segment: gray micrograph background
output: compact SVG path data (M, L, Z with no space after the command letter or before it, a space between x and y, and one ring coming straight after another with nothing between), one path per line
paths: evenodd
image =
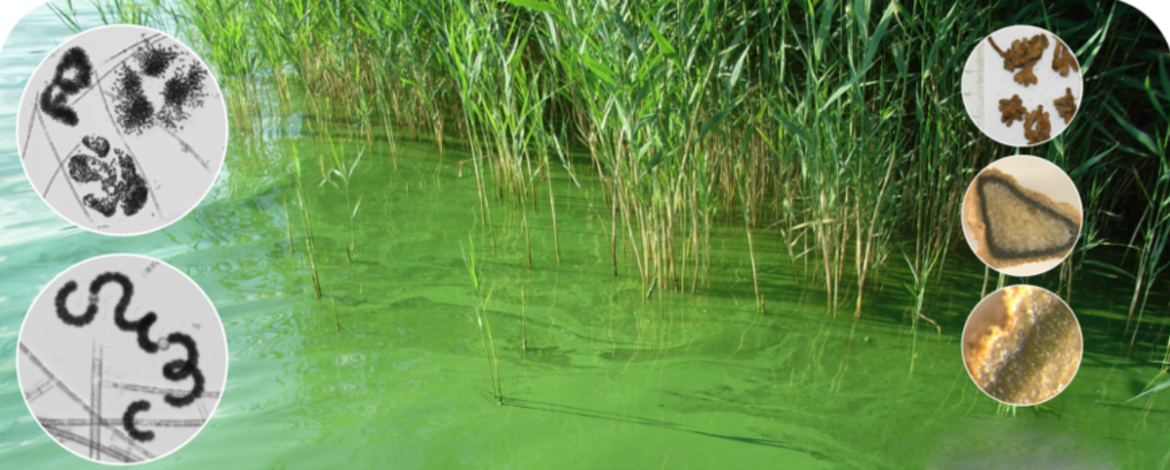
M222 94L209 68L187 47L166 34L143 26L119 25L87 30L59 45L36 69L23 93L17 121L17 137L23 168L36 191L56 213L83 228L108 235L136 235L160 229L183 217L200 202L212 186L222 166L227 145L227 116ZM67 57L75 46L83 50L93 71L86 81L76 56ZM130 211L113 196L122 189L138 197ZM45 111L45 105L53 109L68 108L76 117L75 123ZM85 200L87 196L100 201L116 201L103 211ZM88 177L76 178L86 165L70 165L74 157L89 164ZM122 161L132 162L133 172L118 164ZM81 89L72 91L54 83L63 83ZM75 64L58 73L60 63ZM104 156L94 148L106 149Z
M179 449L200 431L216 410L227 376L227 346L223 326L212 303L191 279L167 263L136 255L110 255L92 258L71 267L47 285L34 302L22 326L17 351L17 373L26 403L35 419L54 440L81 457L106 463L123 464L155 460ZM198 352L197 366L204 379L204 392L188 404L177 407L165 401L168 394L178 397L189 395L194 386L194 377L172 382L162 374L166 363L189 358L185 346L172 343L152 354L140 347L136 331L124 331L115 325L115 308L124 290L115 281L102 285L97 296L97 313L87 325L75 326L65 323L57 314L56 301L60 289L72 280L78 288L67 296L65 304L71 314L81 317L90 303L90 283L105 272L120 272L133 284L133 292L123 318L136 322L152 311L158 318L146 334L154 343L176 331L192 338ZM155 434L149 441L138 441L126 430L123 419L130 404L142 400L151 403L148 411L139 411L134 417L136 430ZM91 419L94 414L102 420Z

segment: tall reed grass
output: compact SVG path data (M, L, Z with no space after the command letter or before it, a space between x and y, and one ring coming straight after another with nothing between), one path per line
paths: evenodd
M476 299L475 312L478 327L480 331L484 354L488 364L489 377L492 388L492 394L498 405L503 405L504 398L499 370L499 361L494 344L488 308L493 290L487 286L475 253L475 239L469 235L469 243L467 249L463 252L464 262L472 282Z
M858 317L875 274L897 253L913 273L914 320L929 319L928 287L960 242L956 231L961 194L975 172L991 160L1021 151L1001 146L982 136L966 116L959 93L966 54L989 32L1010 24L1036 24L1057 33L1075 50L1085 78L1084 106L1068 130L1046 145L1029 150L1066 168L1086 199L1085 237L1060 272L1070 296L1072 274L1082 271L1129 278L1134 286L1130 316L1137 325L1168 261L1161 254L1170 235L1170 176L1165 149L1170 133L1170 81L1165 73L1165 40L1139 12L1113 0L1069 2L967 2L839 0L669 0L660 2L549 0L423 2L407 0L178 0L173 7L154 1L111 0L102 10L134 22L169 23L196 44L226 86L238 130L267 113L303 112L321 133L329 123L349 124L367 140L428 139L442 152L454 138L471 150L483 224L490 226L493 205L519 204L526 240L530 239L529 211L550 210L555 232L555 194L536 183L554 168L576 171L568 149L581 149L604 186L609 209L607 233L614 275L636 274L648 289L696 290L710 264L712 228L718 224L743 225L759 306L763 307L753 237L781 237L791 259L822 287L834 311L849 298ZM528 266L550 254L534 252L529 241ZM1107 250L1134 252L1134 257L1117 261Z

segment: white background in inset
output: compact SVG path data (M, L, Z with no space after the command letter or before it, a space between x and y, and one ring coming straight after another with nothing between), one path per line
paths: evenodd
M133 52L147 42L157 47L175 47L182 53L161 78L142 77L142 86L149 100L154 101L156 117L160 112L163 82L185 67L198 66L209 72L198 56L174 39L148 28L121 25L88 30L66 41L47 56L30 78L22 96L17 122L17 138L23 166L33 186L51 208L61 216L83 228L109 235L136 235L160 229L180 219L198 204L210 190L223 164L228 135L226 107L214 76L209 73L203 78L203 106L184 109L190 115L171 130L159 122L137 135L116 124L114 93L123 64L136 68ZM111 148L129 153L150 189L147 202L138 213L128 217L120 207L110 218L83 204L80 199L89 193L99 198L105 193L99 182L80 183L69 178L69 160L72 155L95 153L81 145L81 138L94 135L106 138ZM85 49L93 68L92 88L66 98L81 120L74 126L68 126L49 117L38 105L39 97L52 80L58 63L66 50L75 44ZM104 161L115 161L115 153L112 149Z
M226 335L213 304L193 280L168 264L139 255L108 255L89 259L70 267L48 284L33 303L21 328L16 356L18 381L31 414L38 419L89 420L88 412L36 365L22 349L27 348L73 394L113 423L96 429L101 446L112 447L114 453L99 453L103 463L117 463L114 456L120 453L143 457L142 448L160 458L180 448L197 434L213 414L225 385L228 363ZM165 394L142 387L190 392L194 380L169 381L161 374L165 363L187 358L186 348L176 344L152 354L138 347L136 332L121 331L115 324L114 308L121 295L121 287L112 281L100 289L98 313L88 325L78 327L65 324L56 314L55 301L59 289L72 279L78 286L65 302L71 314L81 315L89 304L89 285L98 274L113 271L124 273L135 286L125 318L133 322L154 311L158 319L148 332L154 342L176 331L193 337L199 354L198 365L205 379L205 396L184 407L173 407L164 400ZM136 420L164 420L163 424L142 424L139 430L155 432L153 441L129 443L121 420L129 404L139 399L151 402L150 410L137 413ZM74 453L90 459L88 447L76 439L89 440L90 426L71 425L60 428L76 435L74 440L55 438ZM192 420L203 421L200 425L191 425Z
M1070 69L1067 78L1052 69L1052 62L1056 48L1055 35L1043 29L1031 26L1019 25L1000 29L990 35L1001 50L1007 51L1015 40L1031 38L1037 34L1047 34L1049 43L1042 56L1032 69L1038 81L1026 87L1014 81L1014 75L1022 69L1009 72L1003 68L1003 59L986 38L976 46L969 57L964 69L962 86L964 103L970 117L987 136L1005 145L1020 147L1032 146L1024 134L1024 122L1016 121L1009 126L1002 123L998 100L1020 96L1024 107L1031 113L1041 104L1048 115L1051 126L1050 136L1054 138L1067 127L1055 107L1054 100L1065 96L1069 87L1079 108L1083 93L1083 81L1081 73ZM1075 55L1075 45L1069 45L1069 51Z

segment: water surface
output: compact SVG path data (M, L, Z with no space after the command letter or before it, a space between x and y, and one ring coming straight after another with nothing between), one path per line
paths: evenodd
M441 156L428 143L401 142L395 158L383 142L366 151L351 183L322 182L335 152L351 162L365 146L337 128L332 143L300 133L299 115L266 122L266 133L233 134L224 171L208 198L184 219L155 234L126 238L105 237L72 227L36 197L21 168L13 138L0 140L0 397L0 461L10 468L94 467L55 445L33 420L20 396L13 363L21 320L34 298L53 276L75 263L105 253L138 253L162 259L190 275L214 301L227 332L231 366L222 402L207 427L188 446L154 465L169 468L319 468L340 463L357 468L980 468L1018 464L1068 468L1159 468L1170 454L1170 408L1160 396L1122 404L1154 376L1162 322L1151 321L1133 349L1123 337L1130 292L1125 283L1083 275L1074 279L1072 305L1085 332L1085 357L1079 375L1064 393L1043 408L1018 409L1014 416L999 416L996 403L975 387L962 366L959 339L965 317L981 297L984 269L959 243L927 296L927 314L941 325L910 328L911 299L901 285L910 278L891 260L856 322L846 301L835 317L802 260L794 264L776 232L762 229L754 238L766 311L756 309L746 240L735 226L715 228L711 268L694 293L650 292L637 280L632 258L620 257L621 275L613 277L607 235L609 210L587 167L578 172L579 188L561 172L553 172L562 257L557 263L547 202L528 209L534 266L529 270L520 206L492 199L492 226L479 224L475 181L458 148ZM43 7L20 22L0 55L0 136L14 136L16 106L25 82L43 56L70 33ZM494 399L475 309L479 300L464 262L473 242L489 299L487 314L499 364L503 404ZM312 224L323 297L314 296L303 213ZM302 162L305 209L295 185L294 158Z

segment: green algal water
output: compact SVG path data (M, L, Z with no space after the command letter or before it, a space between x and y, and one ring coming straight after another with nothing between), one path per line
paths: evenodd
M876 272L859 321L848 308L834 315L814 269L790 258L782 237L769 229L754 232L758 289L766 301L760 311L746 237L734 222L712 228L710 266L693 293L651 288L623 250L614 277L608 232L610 211L602 185L583 170L575 182L562 172L552 172L547 186L556 194L560 262L548 209L530 210L513 201L492 200L492 225L479 221L479 191L465 150L449 145L443 158L432 145L400 141L393 159L387 144L351 138L345 126L310 136L300 131L302 115L269 122L269 132L233 134L224 173L206 201L182 220L156 234L112 239L69 227L40 201L26 182L11 141L0 152L0 426L0 461L13 468L98 468L61 449L35 424L20 396L13 363L20 324L30 302L53 276L76 262L104 253L140 253L160 258L184 271L203 287L221 314L228 338L230 369L222 402L207 427L184 449L153 465L170 468L696 468L998 468L1008 465L1055 468L1159 468L1170 454L1170 410L1158 394L1125 404L1158 370L1143 360L1156 348L1152 337L1132 348L1124 331L1131 286L1084 276L1070 301L1085 334L1085 355L1079 375L1063 394L1043 407L1004 412L969 379L961 361L959 338L966 315L982 296L984 267L958 248L923 299L924 313L940 325L911 327L916 300L902 285L914 277L895 263ZM36 27L38 43L11 42L2 51L0 135L14 133L16 98L40 55L69 33L44 9L24 21L12 37L27 38ZM322 178L320 169L357 165L347 177ZM1164 323L1150 318L1147 328L1164 328Z

